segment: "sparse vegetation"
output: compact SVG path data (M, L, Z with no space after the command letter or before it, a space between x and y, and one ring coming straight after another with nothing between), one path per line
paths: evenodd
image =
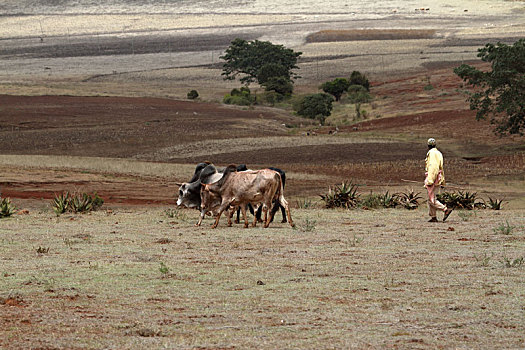
M400 205L409 210L417 209L419 206L419 200L423 198L420 196L420 192L416 192L412 189L408 189L403 192L396 193L395 196Z
M301 209L310 209L315 207L315 206L312 200L307 198L303 198L301 199L297 199L296 202L296 206Z
M232 89L231 92L224 97L223 102L226 104L230 104L244 106L248 106L254 104L256 99L254 95L252 95L250 89L247 87L242 87L239 89Z
M369 102L372 98L365 87L361 85L351 85L348 89L348 99L351 103L355 104L355 120L361 119L361 104Z
M499 224L498 226L493 229L493 232L497 234L509 235L512 234L512 233L516 227L516 226L509 224L508 220L505 221L507 222Z
M358 186L349 181L345 181L340 185L336 185L333 189L329 186L328 193L319 196L325 203L325 208L353 208L357 206L360 200L360 196L357 192L358 190Z
M298 115L306 117L312 119L318 120L321 125L323 125L326 118L331 114L332 108L333 98L329 94L323 93L318 93L316 94L307 95L300 99L298 103L294 108Z
M58 216L66 212L81 213L97 210L103 205L104 201L96 192L92 195L85 193L70 194L69 192L64 192L57 195L56 194L52 204L53 209L57 216Z
M12 203L10 199L11 198L0 198L0 219L3 218L8 217L12 215L16 212L16 208Z
M503 203L503 199L494 199L490 197L488 199L488 203L486 203L486 205L489 209L496 210L501 210L502 208Z
M456 191L452 192L444 192L436 195L437 200L444 204L449 208L460 209L465 209L470 210L474 209L478 206L483 204L481 201L479 205L476 202L477 196L477 192L461 191Z
M187 97L189 99L194 100L198 98L199 96L198 92L196 91L198 90L192 90L188 92Z
M353 71L351 74L349 81L350 86L355 85L361 86L365 88L368 93L370 90L370 83L367 77L362 73L358 71Z
M159 270L164 277L168 275L170 270L169 267L166 266L164 262L160 262Z
M517 268L523 266L525 262L525 257L521 256L523 257L514 258L514 259L506 257L503 257L503 260L502 260L504 267L509 268Z

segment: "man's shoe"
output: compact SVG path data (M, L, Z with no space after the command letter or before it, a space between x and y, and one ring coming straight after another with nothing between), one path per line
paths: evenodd
M453 210L454 209L447 209L444 213L443 222L447 221L446 220L449 216Z
M436 217L432 217L428 222L438 222L437 218Z

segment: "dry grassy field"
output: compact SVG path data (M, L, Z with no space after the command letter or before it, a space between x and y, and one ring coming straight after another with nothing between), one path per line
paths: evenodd
M0 349L18 349L516 349L525 347L525 293L523 288L525 264L525 150L522 136L498 138L487 121L476 122L452 68L464 62L488 68L476 59L476 50L488 41L512 42L525 34L523 1L436 1L432 6L406 1L365 2L359 7L339 0L319 12L319 1L292 1L294 11L277 11L277 1L238 2L237 13L222 13L222 1L211 2L205 13L196 12L193 2L182 2L183 13L164 12L163 2L107 1L107 11L99 12L91 1L71 0L78 7L58 14L52 2L26 1L2 5L9 15L0 17L0 195L11 199L19 212L0 221ZM234 107L221 104L222 97L240 83L222 80L219 56L235 37L273 41L302 52L295 96L318 91L319 83L360 70L370 78L373 102L363 105L367 118L354 121L355 107L342 97L323 128L293 114L291 102L276 106ZM280 223L280 213L268 229L227 227L225 217L214 231L209 218L197 229L198 211L174 207L179 183L190 179L196 163L207 160L221 166L244 163L253 169L275 166L287 171L286 193L297 228ZM503 210L455 210L446 223L429 224L424 197L418 209L328 210L318 196L343 180L358 184L361 195L422 189L427 137L435 137L445 158L446 191L469 191L484 199L503 199ZM97 193L106 201L100 210L86 214L54 215L52 199L63 191ZM197 102L185 99L190 88L200 91ZM251 86L253 93L263 92L259 86Z
M0 229L2 294L0 300L0 347L18 349L124 349L163 348L180 349L371 348L521 348L525 340L523 274L525 254L523 250L525 218L521 210L454 212L447 223L426 224L426 210L349 210L294 209L292 214L297 224L297 230L275 221L268 229L256 228L226 227L223 221L216 230L208 229L209 218L201 228L194 228L197 211L137 207L132 209L103 210L86 215L63 215L57 219L48 207L4 220Z

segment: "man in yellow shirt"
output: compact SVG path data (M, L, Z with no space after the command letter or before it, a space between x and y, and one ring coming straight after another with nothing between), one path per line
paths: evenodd
M443 221L445 221L453 210L448 208L437 200L435 194L435 190L437 187L445 185L445 177L443 169L443 157L441 152L436 147L436 141L433 137L428 140L428 151L426 157L425 164L426 176L424 184L428 193L428 198L429 214L431 218L428 222L438 222L436 215L438 209L443 211L444 213Z

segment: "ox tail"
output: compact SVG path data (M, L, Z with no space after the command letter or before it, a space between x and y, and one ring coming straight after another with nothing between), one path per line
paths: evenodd
M278 199L272 208L272 218L275 213L278 209L279 207L278 203L279 204L284 208L287 215L288 221L291 227L295 227L295 225L292 220L288 202L287 201L284 197L284 185L283 180L281 176L282 175L278 173L280 182L278 190L278 194L276 194L276 198L278 198Z

